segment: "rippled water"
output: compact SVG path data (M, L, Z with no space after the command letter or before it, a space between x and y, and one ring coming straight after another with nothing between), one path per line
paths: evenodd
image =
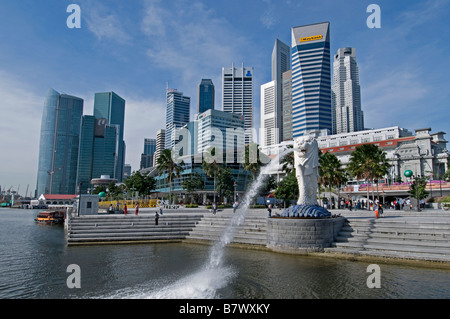
M2 208L0 214L0 298L125 298L129 299L160 298L302 298L450 298L450 270L443 270L381 264L381 289L369 289L366 284L368 263L322 258L294 256L247 249L225 248L222 264L216 270L205 267L212 247L206 245L174 244L119 245L66 247L63 226L47 226L37 225L34 220L37 211ZM78 264L81 270L81 288L68 289L66 282L69 275L66 271L69 264Z

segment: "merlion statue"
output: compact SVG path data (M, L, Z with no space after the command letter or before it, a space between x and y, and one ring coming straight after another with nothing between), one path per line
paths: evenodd
M294 144L293 148L294 154L294 167L299 189L299 197L296 205L294 205L286 209L281 215L283 217L295 217L318 218L327 218L331 216L331 213L326 209L318 205L317 198L319 171L319 150L317 142L313 136L302 136L294 139Z
M318 145L317 141L311 136L302 136L294 139L294 165L296 176L298 182L299 194L297 205L304 205L317 206L317 195L319 172L318 167L319 169Z

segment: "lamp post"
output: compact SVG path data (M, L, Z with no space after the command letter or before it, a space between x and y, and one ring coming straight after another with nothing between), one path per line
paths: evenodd
M235 180L233 185L234 187L234 202L236 202L236 193L237 183Z

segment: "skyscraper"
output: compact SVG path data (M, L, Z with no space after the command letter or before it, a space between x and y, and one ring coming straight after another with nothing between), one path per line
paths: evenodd
M281 122L281 111L277 113L277 81L274 80L265 84L261 85L261 96L260 100L261 104L261 130L260 143L261 147L264 147L276 144L280 142L279 138ZM278 117L280 117L280 121L279 122Z
M180 92L175 89L168 89L166 93L166 106L167 104L166 113L165 145L165 149L172 149L178 139L178 133L179 129L189 122L190 118L190 97L184 96L182 92Z
M282 141L288 141L293 139L292 130L292 69L283 73L282 93L283 97L282 103L283 123L283 128L282 135L283 133Z
M272 81L275 81L276 89L276 99L275 112L276 126L278 130L278 135L274 143L280 143L283 135L283 123L282 118L283 110L282 112L283 94L282 89L283 73L290 70L290 50L289 46L278 39L276 39L272 54Z
M197 113L202 113L208 110L209 109L214 109L215 101L214 103L215 97L215 88L213 83L211 79L202 79L200 84L198 86L198 98Z
M41 194L75 194L76 190L76 182L78 151L82 113L83 113L83 99L65 94L61 94L53 89L49 89L45 101L41 124L38 168L37 181L37 192L38 196Z
M292 43L291 47L292 51L292 103L293 125L293 138L301 136L311 131L322 130L332 130L331 89L330 54L330 45L329 22L320 23L296 27L292 27Z
M156 139L145 138L144 141L144 151L141 155L140 169L147 168L153 166L153 157L156 150Z
M157 165L157 160L162 152L165 148L165 130L163 129L161 129L157 131L156 136L156 149L153 158L153 166L156 167Z
M114 177L121 183L123 176L123 167L125 163L125 154L124 129L125 107L125 100L115 93L113 92L105 92L103 93L96 93L94 100L94 117L97 119L106 119L108 125L118 125L119 137L118 147L115 153L116 158L115 163Z
M99 119L92 115L84 115L82 119L81 134L78 163L77 178L77 184L80 188L80 193L86 193L91 184L91 180L95 178L99 178L103 175L107 175L114 179L119 179L116 175L117 171L117 163L118 157L116 156L120 141L120 125L108 124L108 120L103 118Z
M364 121L363 112L361 109L361 100L359 80L359 73L356 61L356 49L348 47L348 48L339 48L334 57L333 72L332 99L333 105L332 109L333 113L333 134L346 133L354 132L364 130Z
M253 119L252 115L253 103L253 67L244 67L244 63L242 63L242 67L235 67L233 63L231 68L222 68L222 93L223 111L225 112L239 114L244 116L244 128L246 132L245 137L245 143L248 144L253 141L252 134L252 127Z

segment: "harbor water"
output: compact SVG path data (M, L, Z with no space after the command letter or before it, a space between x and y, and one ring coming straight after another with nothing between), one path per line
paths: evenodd
M0 299L72 299L76 298L89 299L123 298L127 299L186 298L267 299L340 299L383 298L402 299L406 298L445 299L450 298L450 270L405 265L379 264L381 288L369 288L367 282L371 273L367 271L369 263L330 258L297 256L272 253L267 251L225 247L221 263L216 268L204 267L211 251L211 246L182 243L139 244L133 245L103 245L67 246L64 227L60 225L38 225L35 221L37 210L0 208ZM69 288L68 279L72 274L68 268L71 264L79 267L79 288Z

